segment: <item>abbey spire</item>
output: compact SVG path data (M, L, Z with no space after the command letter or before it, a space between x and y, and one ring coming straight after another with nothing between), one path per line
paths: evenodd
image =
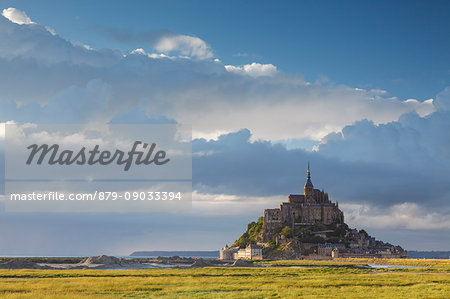
M311 183L310 165L308 160L307 178L304 188L304 195L307 197L309 197L313 196L314 192L314 188L312 182Z
M321 224L325 225L336 224L344 224L344 218L343 213L336 204L330 201L327 193L322 189L314 189L311 179L311 174L310 163L308 162L306 181L304 185L304 194L289 194L287 202L283 202L278 209L265 209L263 226L264 234L263 239L265 243L275 239L272 238L285 226L295 229L300 227L303 228L307 225Z

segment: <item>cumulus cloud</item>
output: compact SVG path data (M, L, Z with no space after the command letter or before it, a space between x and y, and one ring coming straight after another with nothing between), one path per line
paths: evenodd
M326 188L332 199L344 204L355 223L361 223L370 212L352 212L353 206L375 210L385 208L391 216L401 219L391 225L414 230L413 219L418 217L435 230L445 229L446 222L432 220L448 218L448 182L450 163L449 145L450 119L449 87L433 99L422 102L412 99L403 100L388 97L384 90L368 90L321 81L311 84L298 75L284 74L273 65L256 63L240 66L224 65L221 61L208 59L213 57L213 50L201 38L164 32L146 36L160 53L148 53L139 45L131 54L109 49L97 50L74 44L49 32L43 25L28 23L18 23L17 11L9 11L0 18L0 121L59 123L130 123L187 123L193 125L194 135L200 138L193 141L193 184L195 191L194 203L215 215L219 209L225 213L227 204L253 203L257 209L245 223L260 215L262 207L275 206L290 193L302 192L306 160L312 161L314 186ZM279 140L312 139L320 143L315 152L285 148ZM197 59L180 58L181 54Z
M230 72L247 75L252 77L269 76L273 76L277 74L277 67L272 64L261 64L253 62L253 63L241 66L225 65L225 69Z
M136 54L143 55L147 55L147 54L145 50L141 48L137 48L137 49L131 51L130 54Z
M317 188L325 188L333 201L338 201L346 216L346 222L353 227L364 228L378 238L400 244L408 248L427 250L449 246L448 240L437 241L438 235L447 234L450 229L448 201L450 197L448 182L450 175L450 157L449 150L450 113L446 104L450 102L450 94L447 88L436 96L437 110L425 117L412 113L402 115L398 121L378 125L371 121L364 120L345 127L341 133L328 134L314 153L298 149L287 149L279 144L258 140L252 142L249 130L221 136L216 140L197 139L193 141L194 158L194 187L200 194L208 194L212 204L204 203L204 211L219 209L224 201L234 207L239 201L244 208L261 210L265 207L277 207L280 201L285 201L288 193L301 193L305 178L303 161L311 160L313 185ZM424 240L424 245L418 245L417 240Z
M24 25L36 24L35 22L31 21L31 20L24 11L19 10L15 8L6 8L8 9L3 9L2 14L3 16L12 22L21 25L26 24ZM50 34L55 35L56 35L56 33L54 29L48 26L44 26L45 30L47 30Z
M169 54L175 52L181 53L183 55L200 59L207 59L213 57L213 52L209 45L207 45L205 41L197 37L185 35L169 35L161 38L157 41L155 45L155 49L165 54Z
M161 54L172 57L186 57L198 59L200 60L213 58L214 54L212 49L205 41L198 37L175 33L168 30L159 30L137 31L127 30L115 28L103 28L99 30L107 36L118 42L135 47L151 49L157 52L157 53L152 54L156 56Z
M433 102L403 101L393 98L388 98L379 91L356 89L348 86L323 83L311 84L298 75L289 75L277 71L275 66L254 63L249 65L232 67L223 65L220 61L184 59L157 53L148 54L142 47L128 53L106 49L96 50L76 45L50 33L41 25L21 26L0 17L0 38L3 42L0 46L0 78L1 98L10 100L22 106L31 105L27 110L37 109L36 115L41 108L30 103L36 102L41 105L48 105L54 97L75 87L84 88L93 80L98 80L111 87L106 104L110 119L124 108L129 109L138 105L145 99L148 103L147 111L151 118L164 117L168 119L175 119L179 122L193 124L194 136L215 138L222 133L237 131L242 128L250 128L255 139L278 140L304 138L319 140L329 133L338 131L357 120L368 119L377 124L389 122L408 112L417 111L424 115L434 110ZM170 53L186 47L189 55L199 57L209 57L212 53L206 43L197 38L164 33L158 35L156 41L167 40L159 48ZM18 114L13 106L9 106L11 116ZM89 102L79 98L80 103Z
M311 85L299 78L287 76L271 78L266 77L252 78L245 78L240 77L228 78L227 82L210 82L209 86L204 86L200 91L197 87L175 96L185 102L183 111L172 111L172 116L182 122L191 122L195 124L194 129L195 136L200 136L211 133L211 129L220 130L236 131L243 127L249 128L257 139L279 140L291 138L308 138L319 140L331 132L339 131L345 126L362 119L369 119L378 124L398 119L400 115L420 108L430 112L434 110L432 103L406 102L374 95L370 91L358 90L344 86Z
M20 72L26 72L26 70L19 68L32 69L37 66L42 67L60 67L59 73L64 65L75 65L84 64L83 68L111 65L116 62L122 57L122 53L118 51L104 49L100 51L91 51L83 47L74 44L48 31L46 27L39 24L34 24L20 25L12 22L0 15L0 38L2 42L0 46L0 63L12 63L3 72L8 72L10 76L14 77ZM32 78L28 78L28 80L36 81L39 76ZM65 73L55 74L55 76L60 77ZM16 64L17 68L12 67ZM14 62L10 61L16 59Z
M140 48L137 48L133 50L128 54L135 55L143 55L153 59L159 59L164 58L173 59L177 59L181 57L172 56L169 56L165 54L161 53L147 53L144 49Z
M304 170L306 161L310 160L313 167L313 181L316 187L326 187L334 199L347 202L364 202L380 206L396 204L406 201L419 203L423 201L437 205L442 205L448 200L449 192L446 188L446 177L450 176L449 158L433 160L430 156L422 155L416 158L405 153L406 158L397 163L390 162L396 158L397 152L385 150L383 159L376 159L367 156L378 155L377 148L370 151L352 152L356 146L351 144L344 148L330 146L329 150L339 153L350 151L354 159L345 159L329 155L327 151L310 152L299 149L287 149L283 146L265 141L250 141L250 133L247 129L236 133L220 136L217 141L198 139L193 141L193 169L194 187L203 193L230 194L256 196L271 196L302 192L305 177ZM390 139L378 147L389 146ZM368 139L373 132L366 132ZM423 188L424 184L434 188Z
M378 125L371 121L366 120L357 122L343 128L342 132L330 134L323 138L319 147L319 152L324 155L347 161L363 161L375 163L381 162L393 165L404 165L409 168L416 167L422 167L439 168L450 163L448 130L450 129L450 112L445 109L445 104L450 98L450 93L447 88L436 97L438 110L424 118L415 113L408 113L403 115L396 121Z
M370 205L352 204L344 204L340 207L345 211L346 221L351 225L359 227L368 227L376 229L401 229L429 231L434 230L443 230L450 231L450 214L446 211L439 213L435 211L431 211L426 207L415 203L403 202L405 203L396 204L387 208L382 209Z
M193 185L197 193L194 198L195 207L205 213L218 214L226 210L239 214L244 210L261 212L266 208L276 208L291 193L302 193L305 180L306 161L311 161L313 185L317 188L324 188L330 195L331 200L338 202L346 217L346 221L351 227L364 228L377 238L414 249L428 250L448 247L448 240L430 239L430 235L448 234L450 229L448 201L450 197L448 186L450 163L448 135L450 116L439 111L424 119L416 115L407 115L408 123L403 120L389 124L389 128L365 121L354 125L352 129L358 130L358 137L346 135L349 128L344 129L344 137L342 144L330 143L315 152L310 152L298 149L287 149L283 146L265 141L251 141L250 132L246 130L221 136L216 140L193 140ZM422 246L418 240L427 240ZM375 141L365 145L371 138ZM416 128L427 128L420 131Z
M26 13L22 11L15 8L6 8L8 9L3 9L2 14L3 16L12 22L18 24L35 24L27 15Z

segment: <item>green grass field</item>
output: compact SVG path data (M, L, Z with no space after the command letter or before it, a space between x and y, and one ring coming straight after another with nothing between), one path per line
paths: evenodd
M0 270L0 298L139 298L160 297L183 298L207 298L211 297L232 298L261 298L265 297L284 298L302 297L309 298L450 298L450 260L375 260L348 260L342 259L337 261L294 261L258 262L280 266L276 267L230 268L164 269L128 270ZM367 264L368 263L404 265L422 267L403 269L359 269L351 266Z

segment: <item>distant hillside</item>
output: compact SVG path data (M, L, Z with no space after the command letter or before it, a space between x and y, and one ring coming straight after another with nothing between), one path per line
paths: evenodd
M157 256L168 257L177 256L182 257L203 258L217 258L219 255L219 251L135 251L129 256L140 257L159 257Z
M413 258L422 259L420 258L429 259L449 259L450 257L450 251L415 251L412 250L408 251L408 256L409 258Z

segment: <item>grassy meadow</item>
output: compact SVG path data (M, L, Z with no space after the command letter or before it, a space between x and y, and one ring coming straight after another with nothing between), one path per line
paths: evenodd
M286 298L302 297L309 298L450 298L450 260L389 260L341 259L336 261L262 261L257 264L268 264L274 267L233 268L217 267L182 269L101 270L0 270L0 298L141 298L158 297L181 298L261 298L265 297ZM393 269L362 269L354 265L383 264L406 265L421 268Z

